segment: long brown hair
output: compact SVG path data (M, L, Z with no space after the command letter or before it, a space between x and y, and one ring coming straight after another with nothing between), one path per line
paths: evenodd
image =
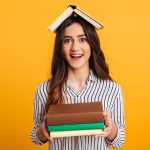
M98 78L112 80L112 79L109 74L109 70L105 60L105 58L100 46L100 43L99 38L96 32L94 27L89 23L83 19L81 17L72 15L61 24L61 26L57 29L54 47L54 55L53 57L51 70L52 76L49 83L49 87L48 98L46 106L46 111L48 111L49 106L52 104L63 103L62 88L67 79L68 75L67 68L67 64L64 58L62 49L63 39L65 28L69 26L74 23L79 23L83 28L89 44L91 48L91 55L89 61L90 69L93 71L94 75L98 77Z

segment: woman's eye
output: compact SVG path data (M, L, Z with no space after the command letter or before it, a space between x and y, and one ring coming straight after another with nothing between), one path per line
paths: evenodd
M64 43L68 43L71 42L71 39L64 39Z
M86 42L88 40L85 38L80 38L81 43L82 42Z

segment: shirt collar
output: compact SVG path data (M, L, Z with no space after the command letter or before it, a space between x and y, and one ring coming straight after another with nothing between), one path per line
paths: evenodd
M96 78L96 77L93 72L94 71L90 70L90 73L88 81L90 81L95 82Z
M87 82L91 81L94 82L96 81L96 77L91 69L90 72ZM67 80L66 84L67 82L67 86L71 87L70 86L68 82Z

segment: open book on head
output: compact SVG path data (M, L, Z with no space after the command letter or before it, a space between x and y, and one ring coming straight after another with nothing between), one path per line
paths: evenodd
M48 30L55 32L56 32L57 29L63 22L64 21L70 16L73 14L77 14L78 15L94 26L96 29L101 29L99 28L105 27L103 25L90 16L86 13L84 12L76 6L72 5L70 5L63 11L65 12L61 12L63 13L57 18L56 19L48 28Z

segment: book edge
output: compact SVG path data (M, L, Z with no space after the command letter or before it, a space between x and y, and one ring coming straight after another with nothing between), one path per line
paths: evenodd
M97 29L103 28L104 26L103 24L99 22L95 19L76 6L72 5L69 5L54 21L53 23L48 26L48 30L53 31L51 32L56 32L57 29L65 19L67 19L73 12L77 14L86 20L90 23Z
M50 132L50 137L54 138L61 137L77 136L82 136L85 135L83 136L90 135L98 134L102 134L107 133L103 131L105 130L101 129L94 129L92 130L82 130L70 131L66 131L54 132Z
M62 22L72 14L74 9L73 8L69 6L69 7L66 8L61 14L62 15L60 15L55 19L53 23L48 26L48 30L55 32L57 28L61 25Z
M95 28L100 29L98 28L102 28L105 26L99 22L95 19L80 9L81 8L76 7L76 9L74 9L75 14L76 13L83 18L93 25Z

